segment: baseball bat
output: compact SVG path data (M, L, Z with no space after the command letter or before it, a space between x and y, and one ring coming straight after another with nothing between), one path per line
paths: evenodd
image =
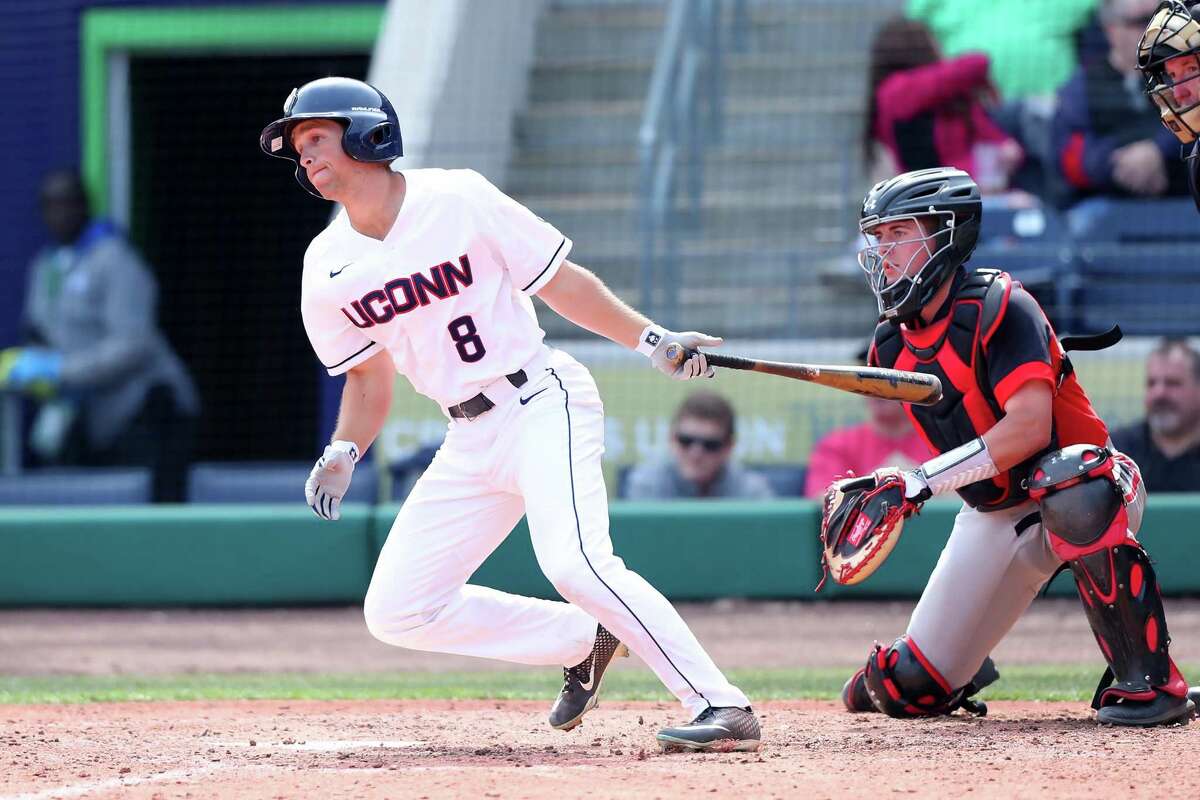
M923 405L934 405L942 398L941 381L935 375L875 367L848 365L818 365L769 361L715 353L705 352L708 364L715 367L761 372L814 383L857 394ZM677 344L671 344L664 353L671 363L680 364L694 353Z

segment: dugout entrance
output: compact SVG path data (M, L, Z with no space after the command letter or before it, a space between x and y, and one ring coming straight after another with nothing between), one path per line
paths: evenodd
M340 381L327 378L309 349L299 313L301 261L307 242L327 223L332 206L307 195L293 180L285 163L262 155L257 142L260 128L280 115L287 91L314 78L334 74L365 78L384 6L330 0L297 6L93 8L83 12L81 30L83 174L93 192L97 212L126 226L154 269L160 285L160 324L197 379L204 405L195 460L308 460L330 424Z

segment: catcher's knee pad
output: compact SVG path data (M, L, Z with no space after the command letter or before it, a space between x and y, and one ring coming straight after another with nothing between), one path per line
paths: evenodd
M1044 456L1033 468L1029 483L1030 496L1041 505L1043 524L1053 549L1071 568L1090 624L1117 683L1097 694L1094 704L1098 707L1121 700L1150 701L1156 696L1155 689L1180 695L1187 690L1168 656L1169 639L1156 574L1145 551L1131 534L1125 506L1129 489L1115 476L1116 462L1106 447L1075 445Z
M1129 536L1128 516L1125 510L1125 488L1116 476L1117 462L1106 447L1088 445L1073 445L1047 454L1034 464L1028 483L1030 497L1040 505L1043 524L1055 553L1068 562L1107 547L1123 544Z
M863 678L867 692L874 706L880 711L892 717L903 718L948 714L959 707L964 693L962 689L954 690L908 636L902 636L886 649L878 643L868 658Z

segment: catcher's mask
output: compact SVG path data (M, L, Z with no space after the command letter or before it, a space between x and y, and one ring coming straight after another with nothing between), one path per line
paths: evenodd
M898 324L915 319L941 286L971 255L978 239L982 205L979 187L966 172L949 166L905 173L875 185L865 197L860 216L860 230L866 239L866 245L859 253L859 263L868 276L868 284L876 297L881 319ZM923 247L916 249L901 264L889 258L897 246L915 241L880 241L878 234L887 223L916 219Z
M1161 3L1149 22L1138 46L1137 65L1146 81L1146 91L1159 109L1161 122L1185 145L1200 139L1200 19L1200 4L1193 0L1166 0Z

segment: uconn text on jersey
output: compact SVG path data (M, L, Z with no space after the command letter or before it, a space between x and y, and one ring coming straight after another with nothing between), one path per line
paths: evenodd
M369 291L358 300L352 301L349 308L342 306L341 311L356 327L364 329L388 322L397 316L405 314L419 307L428 305L434 300L458 295L461 287L469 286L474 282L469 257L465 254L458 258L459 268L447 261L432 267L428 276L420 272L388 281L382 288Z

